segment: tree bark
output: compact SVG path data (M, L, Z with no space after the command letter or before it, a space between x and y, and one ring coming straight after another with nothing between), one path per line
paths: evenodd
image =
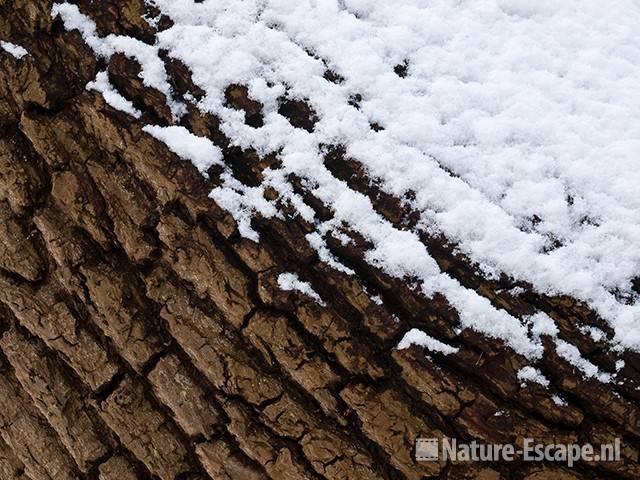
M146 123L172 124L164 95L141 84L137 62L118 54L107 64L96 58L77 31L68 32L51 15L51 2L40 0L0 1L0 38L26 47L29 55L18 59L0 49L0 479L284 479L578 479L639 478L638 355L625 353L624 381L607 384L585 378L546 341L542 369L553 385L522 384L516 373L529 363L501 342L470 330L457 331L458 316L443 297L424 298L408 282L391 278L363 260L367 242L345 228L351 244L327 239L333 254L357 273L349 276L321 261L304 236L314 228L294 214L285 220L256 217L252 224L262 237L259 244L242 237L233 218L208 197L221 172L211 169L207 178L140 128ZM516 316L543 310L557 321L561 335L603 370L614 371L615 357L577 327L576 319L612 333L591 311L570 298L552 298L534 293L526 284L522 295L510 295L510 280L488 281L443 238L422 238L443 271ZM468 441L521 444L528 436L542 443L605 443L621 437L622 455L620 462L580 462L572 469L551 462L417 462L413 456L416 438L446 438ZM402 201L378 189L360 166L336 146L328 148L325 164L333 174L367 196L380 214L399 228L412 228L417 217ZM260 184L265 167L277 165L278 159L234 148L219 128L217 119L190 106L180 124L218 144L235 175L248 185ZM152 42L156 31L141 18L146 8L140 0L75 3L97 23L99 34L121 33ZM108 106L99 93L84 88L105 67L111 83L143 113L139 121ZM460 349L454 354L428 353L422 348L395 349L405 332L414 326ZM327 303L321 304L301 292L280 290L277 279L282 272L298 272ZM243 86L229 86L228 104L246 111L249 122L261 124L260 105L250 100ZM185 66L167 57L166 68L176 92L198 92ZM312 128L315 114L304 104L289 101L280 111L303 128ZM322 218L332 214L293 177L290 184Z

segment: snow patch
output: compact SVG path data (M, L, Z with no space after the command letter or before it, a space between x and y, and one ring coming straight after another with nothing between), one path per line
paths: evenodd
M355 275L355 272L338 261L326 246L326 243L318 232L312 232L305 236L310 245L318 254L319 259L335 269L348 275Z
M549 380L536 368L530 366L526 366L517 371L517 377L522 383L523 388L526 381L537 383L545 387L549 387Z
M7 52L13 56L17 59L20 59L25 56L28 55L28 51L24 47L5 41L0 41L0 47Z
M254 187L250 187L236 180L228 169L221 174L222 185L213 189L208 196L217 202L220 206L230 212L234 219L237 223L239 232L242 236L255 242L259 242L259 235L251 226L251 219L255 211L258 212L265 218L271 218L280 215L273 203L267 200L264 195L264 186Z
M534 338L539 339L543 335L547 335L552 337L556 337L558 333L558 329L554 321L546 314L542 312L537 312L537 313L526 318L525 320L530 327L530 331Z
M326 306L326 303L321 298L313 289L309 283L300 280L297 274L285 272L280 274L277 280L280 288L285 291L297 291L304 294L313 299L322 306Z
M588 335L596 342L599 342L607 338L606 333L600 329L596 327L590 326L583 326L579 328L583 334Z
M401 350L408 348L412 345L416 345L421 346L430 351L437 352L447 355L457 353L459 349L446 344L428 335L419 329L414 328L407 332L397 346L397 349Z
M165 94L166 99L175 120L179 118L186 112L185 105L173 99L173 92L168 80L162 59L158 57L159 49L157 45L149 45L135 38L120 35L110 34L103 38L98 36L95 23L87 16L81 13L77 5L67 3L53 4L51 15L54 19L58 14L62 19L65 26L68 30L77 29L85 41L97 56L104 57L107 61L114 54L119 52L137 60L141 67L140 75L145 86L154 88Z
M587 378L595 378L603 383L609 383L612 375L606 372L601 372L598 367L582 357L579 350L573 345L561 339L556 339L556 350L559 356L564 359L579 370Z
M223 165L223 157L221 149L208 139L193 134L183 126L170 126L164 127L156 125L145 125L143 130L164 143L175 153L180 157L191 161L201 174L206 175L207 170L214 165Z
M127 113L138 119L142 114L139 110L136 109L132 103L117 92L113 86L109 82L107 71L101 71L96 76L95 80L90 82L86 86L86 90L95 90L101 93L108 104L117 110Z

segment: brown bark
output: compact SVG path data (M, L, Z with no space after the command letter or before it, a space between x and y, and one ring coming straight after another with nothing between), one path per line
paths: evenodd
M313 228L297 216L283 220L256 218L253 224L262 237L259 245L241 237L232 218L207 196L220 174L212 168L208 179L140 129L145 121L171 123L163 95L140 84L136 62L116 54L106 66L112 83L144 113L140 122L107 106L99 94L83 89L100 67L77 31L67 32L50 17L51 2L39 0L0 1L0 38L24 45L30 54L19 60L0 50L0 479L276 479L561 479L640 478L637 355L626 353L625 382L607 385L585 379L547 343L543 369L552 383L549 391L532 383L522 387L516 373L528 362L500 342L468 330L456 335L457 314L441 296L428 299L363 261L367 243L347 230L354 240L348 247L329 237L332 253L358 273L350 277L321 262L304 237ZM412 444L417 437L446 437L490 443L521 443L526 436L547 443L574 442L599 444L620 436L623 446L621 462L578 464L572 471L557 464L415 462ZM509 294L510 281L487 281L442 238L422 238L442 270L516 316L543 310L557 321L561 334L601 369L613 371L615 359L599 344L576 328L574 318L612 333L593 313L569 298L547 298L529 290L518 298ZM370 198L378 212L399 228L411 228L417 216L403 202L378 189L355 160L346 159L338 146L327 150L326 167ZM198 135L207 136L224 149L225 161L245 184L259 184L265 167L277 165L277 159L230 147L215 119L191 107L182 124ZM100 35L114 32L152 41L156 31L139 18L145 7L141 1L75 2L96 21ZM456 355L427 354L421 348L393 349L403 334L414 326L461 349ZM327 304L321 305L300 293L279 290L278 274L294 271L311 283ZM246 88L232 84L226 93L229 105L247 111L248 122L261 123L260 105L247 98ZM301 128L313 129L315 113L305 104L285 100L280 112ZM198 91L182 63L167 58L166 66L176 92ZM290 182L321 218L332 215L295 177ZM567 405L555 405L550 394L562 395ZM381 294L382 304L372 301L371 294Z

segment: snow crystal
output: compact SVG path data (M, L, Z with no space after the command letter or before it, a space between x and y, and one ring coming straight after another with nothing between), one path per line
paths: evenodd
M102 71L97 74L95 80L90 82L86 86L86 90L94 90L101 92L106 102L111 106L116 109L129 114L137 118L141 117L141 112L135 108L132 103L117 92L109 82L107 71Z
M28 54L28 51L24 47L8 42L4 41L0 41L0 48L1 48L13 56L17 59L20 59Z
M313 289L309 283L300 280L297 274L285 272L280 274L277 280L278 281L278 285L282 290L289 291L298 291L308 296L313 299L322 306L326 306L325 302L321 298Z
M446 344L428 335L419 329L414 328L407 332L397 346L399 350L408 348L412 345L418 345L424 347L430 351L437 352L447 355L457 353L459 349Z
M537 369L533 367L529 366L525 366L517 372L517 378L522 382L523 387L526 381L533 382L537 383L545 387L549 387L549 380Z
M567 406L567 402L557 395L552 395L552 397L551 398L554 403L559 406Z

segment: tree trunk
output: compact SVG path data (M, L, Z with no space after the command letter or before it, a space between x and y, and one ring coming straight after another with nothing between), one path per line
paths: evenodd
M314 228L298 216L252 219L260 243L241 237L234 219L207 195L218 183L220 172L212 167L207 178L141 129L145 123L173 124L164 95L141 84L137 62L118 54L107 63L95 58L78 31L68 31L51 16L51 2L39 0L0 1L0 38L25 47L29 54L19 59L0 49L0 479L274 479L575 479L640 478L637 444L640 428L637 385L638 356L626 352L622 381L606 383L585 377L546 340L542 367L551 387L517 378L527 361L501 342L470 330L457 331L458 315L442 297L424 298L406 281L391 278L364 260L367 242L345 228L351 243L327 239L332 254L356 273L347 275L321 260L305 236ZM570 298L547 298L520 284L524 294L512 295L509 280L488 281L443 238L422 238L442 270L516 316L542 310L556 320L562 337L602 370L615 371L613 355L576 327L579 322L611 330L586 308ZM541 443L607 443L622 439L620 462L579 462L571 469L553 462L486 462L416 461L414 440L445 437L467 442L518 444L530 437ZM355 160L348 160L338 146L329 148L325 164L333 174L367 196L378 212L399 228L412 228L416 216L398 199L378 189ZM231 146L215 119L190 105L180 124L195 134L208 137L223 149L225 162L246 185L260 184L263 170L279 161ZM156 30L142 19L145 9L141 1L75 2L97 22L99 34L123 33L152 43ZM140 120L107 106L101 94L84 88L105 67L111 83L143 113ZM410 328L418 328L455 347L454 353L430 352L419 346L395 348ZM260 124L260 105L247 98L246 88L233 84L227 91L230 105L246 111L248 120ZM175 91L197 91L185 66L167 57L165 65ZM280 111L303 128L313 124L313 113L303 103L289 102ZM291 272L310 284L322 301L299 290L284 290L277 279ZM332 214L293 177L290 184L320 217Z

